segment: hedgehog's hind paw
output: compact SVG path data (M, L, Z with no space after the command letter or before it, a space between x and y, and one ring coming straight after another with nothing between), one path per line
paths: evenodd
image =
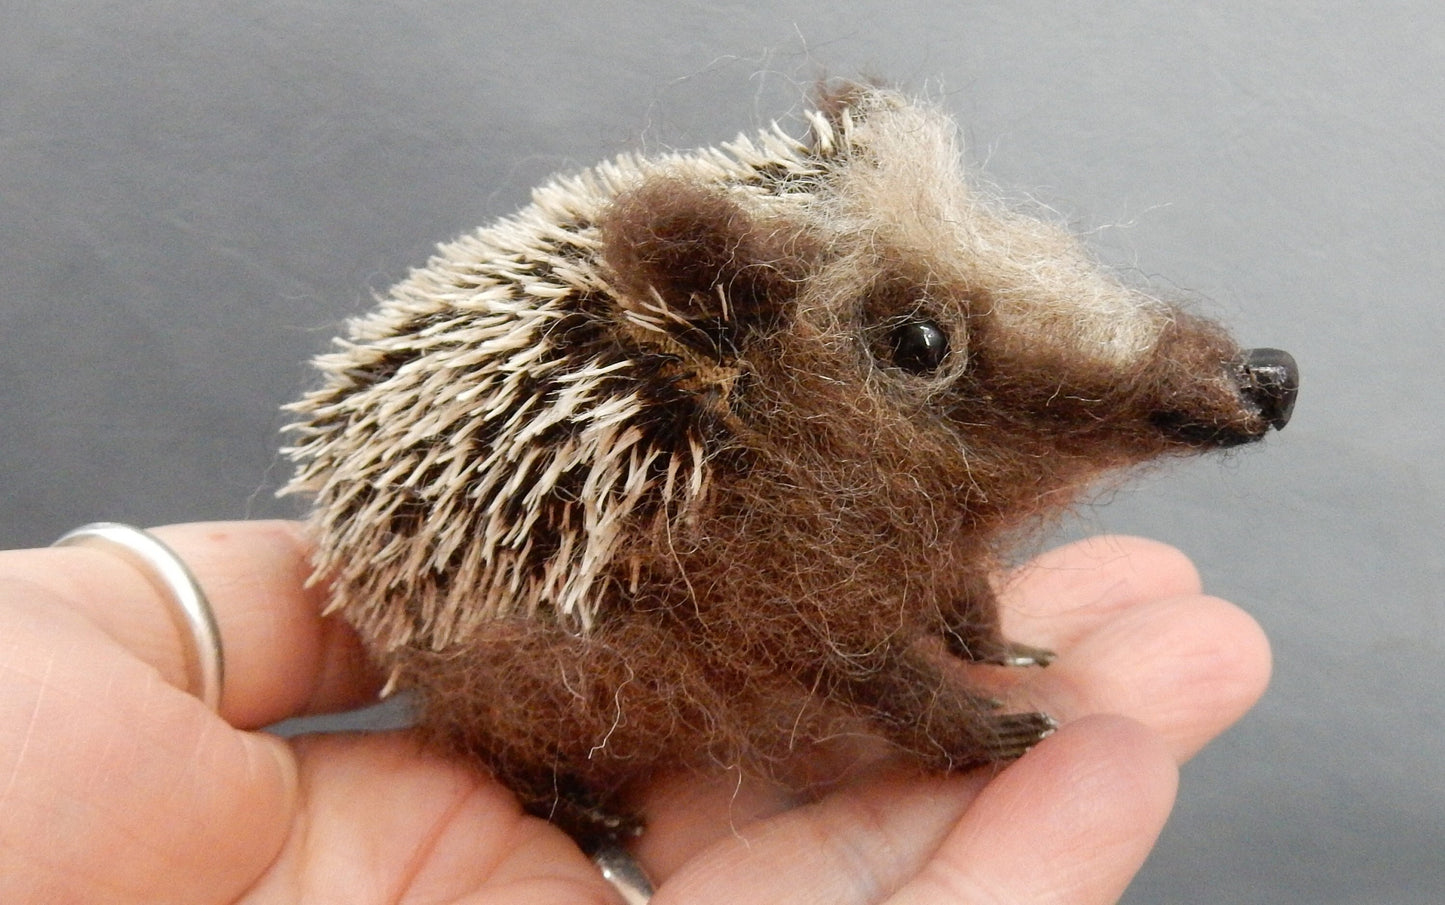
M641 835L646 823L640 815L624 812L603 804L598 798L585 792L578 786L565 795L554 795L527 803L526 810L558 827L574 840L582 850L590 856L604 849L617 847Z
M645 823L640 816L606 811L597 808L572 805L558 808L549 817L550 821L567 832L584 852L590 856L609 848L616 848L641 835L645 828Z
M988 719L989 736L984 743L985 754L993 761L1011 761L1020 757L1037 744L1057 730L1059 723L1047 714L1039 712L1001 713Z

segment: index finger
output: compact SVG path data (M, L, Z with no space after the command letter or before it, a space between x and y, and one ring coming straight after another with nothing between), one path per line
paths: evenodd
M339 618L323 616L324 587L309 584L311 547L298 523L282 521L194 523L159 527L150 531L188 565L214 613L227 666L219 713L238 728L255 728L303 714L333 711L365 703L376 693L376 679L353 631ZM148 579L127 560L97 546L0 552L0 577L28 582L48 589L179 688L187 688L185 640L174 624L167 603Z

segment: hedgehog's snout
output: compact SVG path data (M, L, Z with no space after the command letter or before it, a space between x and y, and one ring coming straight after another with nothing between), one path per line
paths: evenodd
M1260 440L1272 429L1281 430L1290 420L1298 393L1299 377L1297 363L1288 352L1271 348L1254 348L1245 350L1227 366L1228 378L1237 390L1236 413L1228 415L1221 411L1211 416L1201 417L1171 410L1158 413L1152 419L1155 426L1177 441L1194 448L1228 448Z
M1288 352L1271 348L1254 348L1243 352L1239 376L1240 392L1247 405L1254 407L1265 422L1275 430L1283 429L1290 420L1298 393L1299 379L1297 364Z

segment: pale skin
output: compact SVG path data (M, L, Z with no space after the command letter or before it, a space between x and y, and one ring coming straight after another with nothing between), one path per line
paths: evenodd
M347 628L319 615L321 589L305 587L307 550L298 526L284 521L167 526L154 531L190 565L216 611L228 663L219 715L188 694L184 650L159 593L131 565L101 549L69 548L0 552L0 901L147 903L615 903L621 901L567 836L521 811L512 796L479 770L423 752L407 732L280 739L257 730L286 717L341 709L369 701L378 685ZM1149 851L1174 801L1178 766L1249 709L1268 682L1269 648L1256 623L1230 603L1203 594L1195 568L1178 552L1151 541L1113 536L1047 552L1004 585L1005 626L1011 637L1057 650L1053 666L1009 674L1009 705L1047 710L1063 723L1061 730L1007 769L928 779L885 762L853 767L814 802L803 804L736 775L660 778L646 796L650 827L635 851L659 885L653 903L823 902L1093 905L1117 900Z

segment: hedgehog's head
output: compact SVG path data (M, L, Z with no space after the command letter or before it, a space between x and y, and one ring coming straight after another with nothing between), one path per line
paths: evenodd
M1068 491L1099 472L1166 454L1228 447L1257 439L1288 422L1298 382L1293 360L1278 350L1242 350L1215 324L1123 286L1104 272L1058 226L1011 212L980 198L962 177L954 125L942 113L884 90L850 87L820 103L806 165L758 170L757 179L711 180L707 168L680 157L622 193L603 220L604 252L622 306L653 327L665 324L682 373L723 375L713 391L737 443L783 470L805 467L831 472L830 485L902 478L933 499L949 485L974 524L1000 524L1064 501Z

